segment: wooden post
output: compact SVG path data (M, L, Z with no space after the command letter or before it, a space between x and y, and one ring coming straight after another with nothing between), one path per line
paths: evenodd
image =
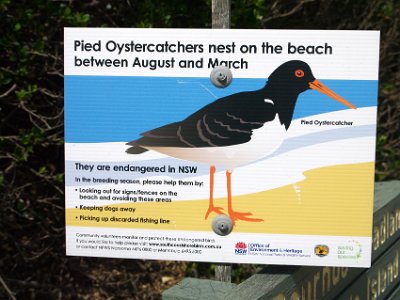
M230 264L216 264L215 267L215 280L218 281L227 282L231 282L232 265Z
M230 0L212 0L212 28L219 29L229 29L230 27Z
M230 0L212 0L212 29L230 29ZM215 267L215 280L225 282L231 282L231 278L232 266L229 264L225 264L219 265L218 263Z

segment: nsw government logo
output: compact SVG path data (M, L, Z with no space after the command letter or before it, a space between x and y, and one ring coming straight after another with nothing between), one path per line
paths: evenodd
M246 255L247 253L247 244L243 242L237 242L235 245L235 254L238 255Z

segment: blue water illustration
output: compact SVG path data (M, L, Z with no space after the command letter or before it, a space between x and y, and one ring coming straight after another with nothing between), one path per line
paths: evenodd
M64 77L65 87L65 141L71 143L127 142L138 138L142 132L170 123L182 120L202 107L214 101L219 98L239 92L261 89L266 84L266 79L245 79L235 78L230 86L222 89L214 86L208 78L140 77L96 76L71 76ZM368 107L377 105L377 96L378 82L371 80L325 80L319 79L331 89L358 107ZM316 91L310 90L300 94L294 114L294 119L330 112L348 109L347 107Z

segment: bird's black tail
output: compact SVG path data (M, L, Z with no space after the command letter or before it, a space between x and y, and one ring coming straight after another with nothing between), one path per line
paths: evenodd
M142 147L135 145L130 144L132 143L127 143L127 145L132 145L132 147L128 148L126 151L126 153L131 154L140 154L145 152L149 150L145 148L142 148Z

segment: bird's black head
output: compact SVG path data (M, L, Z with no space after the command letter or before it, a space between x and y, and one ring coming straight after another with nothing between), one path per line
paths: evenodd
M315 79L310 67L307 63L299 60L293 60L284 63L271 73L268 80L268 86L271 88L281 89L285 89L286 91L297 95L305 91L310 88L310 83L314 81Z
M343 104L351 108L356 109L356 107L352 104L334 92L314 77L310 67L307 63L299 60L293 60L284 63L272 72L264 89L265 96L273 99L275 107L282 123L285 124L286 130L289 127L292 119L295 106L299 94L309 89L312 89L318 91Z

